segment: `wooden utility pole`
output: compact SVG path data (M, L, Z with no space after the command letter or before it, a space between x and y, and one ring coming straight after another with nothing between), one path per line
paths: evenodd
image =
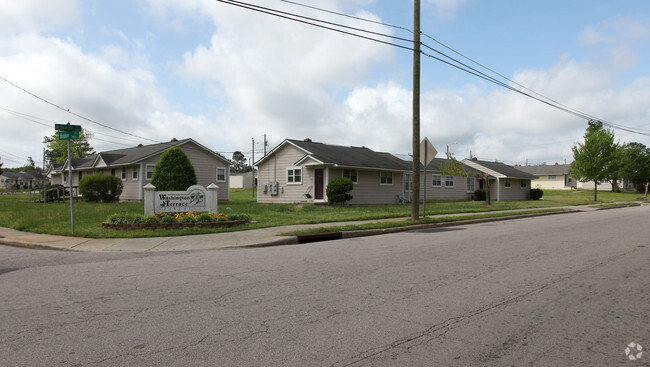
M421 51L420 40L420 0L414 0L414 42L413 65L413 110L412 114L413 122L413 135L412 139L413 161L412 218L414 220L419 220L420 183L420 55Z

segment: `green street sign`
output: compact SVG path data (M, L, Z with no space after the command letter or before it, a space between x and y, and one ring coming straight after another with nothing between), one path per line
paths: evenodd
M72 140L79 139L79 131L58 131L60 141L61 140Z
M59 131L76 132L74 131L78 132L82 130L82 127L79 125L70 125L69 123L67 124L55 124L55 130Z

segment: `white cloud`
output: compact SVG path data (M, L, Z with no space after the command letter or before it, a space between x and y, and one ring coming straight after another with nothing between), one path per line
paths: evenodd
M36 32L53 27L64 27L73 25L78 21L80 14L80 5L78 0L63 0L53 1L31 0L22 0L18 1L4 1L0 2L0 33L31 32Z
M427 0L427 2L433 5L435 10L436 16L441 19L446 20L453 19L455 16L458 10L467 0Z

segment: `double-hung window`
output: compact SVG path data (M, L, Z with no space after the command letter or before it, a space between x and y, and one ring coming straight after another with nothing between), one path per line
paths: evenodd
M507 188L511 188L512 186L512 181L510 179L506 179L504 183L504 187Z
M288 169L287 170L287 184L302 184L302 168L290 168Z
M445 175L445 187L451 188L454 187L454 176L447 175L446 177Z
M121 177L122 181L126 181L127 177L127 169L126 167L122 167L121 170Z
M384 171L380 172L380 185L393 185L393 172L389 172Z
M475 178L473 177L468 177L466 178L467 192L469 193L473 193L475 190Z
M433 174L432 177L432 187L441 187L442 185L442 180L441 175L437 174Z
M525 189L527 188L527 184L526 180L521 180L520 183L520 187L521 189Z
M138 166L133 166L132 169L132 180L138 180L139 174Z
M226 168L222 167L217 167L216 170L216 181L219 182L225 182L226 180Z
M153 177L153 173L155 165L151 164L147 164L146 167L146 179L147 181L151 181L152 177Z
M354 185L358 183L358 172L357 170L349 169L343 169L342 177L348 178L353 181Z

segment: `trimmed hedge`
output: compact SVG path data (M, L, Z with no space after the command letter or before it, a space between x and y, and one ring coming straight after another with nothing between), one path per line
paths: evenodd
M80 193L86 201L93 202L110 202L117 201L123 190L123 185L121 179L115 176L99 173L86 176L82 178L79 184Z
M328 199L329 204L338 203L342 204L346 201L352 200L353 196L349 192L353 190L354 184L352 180L348 178L343 177L339 177L330 181L327 187L326 191Z
M534 188L530 190L530 196L532 200L538 200L542 198L543 196L543 190L536 188Z
M486 199L486 191L483 189L478 189L474 191L474 199L477 201L485 201Z

